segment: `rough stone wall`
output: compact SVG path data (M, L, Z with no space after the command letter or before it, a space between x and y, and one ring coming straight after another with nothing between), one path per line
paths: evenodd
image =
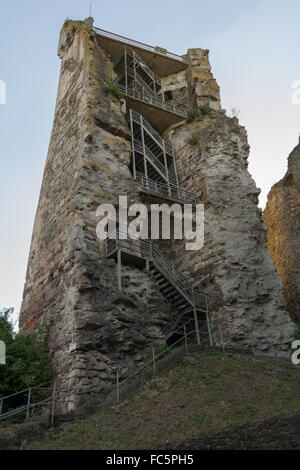
M104 76L111 65L95 38L95 34L87 23L75 21L66 21L61 32L58 53L62 61L54 122L34 226L20 318L20 331L29 332L53 321L50 333L49 346L61 388L69 391L69 408L79 405L81 395L71 395L78 389L82 390L94 387L105 390L115 381L117 366L124 370L142 359L143 351L148 351L155 344L164 343L163 331L168 320L168 308L151 278L137 268L124 268L124 292L119 293L117 286L116 264L113 259L107 259L96 237L96 208L103 202L117 204L119 195L127 195L129 204L140 201L140 194L128 167L131 153L130 135L119 101L103 91Z
M300 142L292 152L288 159L288 169L286 174L283 179L273 186L268 196L268 201L263 216L267 230L268 248L271 253L281 279L283 285L285 298L287 303L287 309L294 320L300 323L300 214Z
M198 48L188 49L186 56L189 58L189 64L187 69L181 72L163 77L162 81L164 93L171 92L173 100L180 104L184 104L189 108L195 108L203 104L208 102L213 110L221 110L220 93L220 89L211 71L211 66L209 60L209 51Z
M171 247L170 256L175 257L178 268L208 294L211 323L215 342L220 345L222 337L218 326L221 326L225 343L247 348L253 343L257 353L286 357L290 355L291 340L294 330L294 325L285 309L281 283L270 254L267 249L266 231L263 224L261 213L257 206L259 192L247 169L249 149L245 128L239 126L237 118L229 118L221 111L213 111L209 114L198 118L189 124L181 123L168 131L165 135L175 147L178 171L181 187L196 194L200 202L205 203L205 245L198 253L185 251L181 243ZM194 145L189 141L193 137Z

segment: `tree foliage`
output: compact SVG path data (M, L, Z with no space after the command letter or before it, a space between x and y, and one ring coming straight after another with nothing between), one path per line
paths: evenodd
M0 365L0 398L39 384L50 380L53 375L49 354L47 348L48 334L50 326L41 331L41 330L32 335L21 333L15 333L13 322L11 318L14 309L4 309L0 311L0 340L4 341L6 346L6 365ZM17 397L10 401L10 408L17 406L22 397Z

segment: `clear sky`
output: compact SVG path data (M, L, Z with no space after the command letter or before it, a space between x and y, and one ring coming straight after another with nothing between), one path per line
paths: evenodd
M96 26L154 45L159 45L179 54L184 54L188 48L197 47L210 49L210 57L214 74L221 88L222 106L228 110L234 107L240 110L240 122L247 127L251 147L249 169L257 184L262 190L260 205L264 207L267 194L273 184L283 177L287 166L287 156L298 142L299 130L300 105L292 104L292 83L300 79L299 48L299 36L300 0L294 0L159 0L118 0L110 1L92 0L92 13ZM1 219L0 242L0 308L12 306L18 311L20 307L33 223L52 124L59 73L60 62L56 54L60 27L66 18L83 19L89 16L90 0L54 0L48 1L26 0L0 1L0 80L6 83L6 104L0 104L0 207Z

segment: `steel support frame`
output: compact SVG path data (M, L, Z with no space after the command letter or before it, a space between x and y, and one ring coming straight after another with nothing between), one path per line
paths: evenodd
M200 334L199 330L198 313L196 307L193 307L193 311L194 317L195 327L196 335L197 345L201 346Z
M122 274L121 270L122 254L122 250L120 249L118 249L117 254L117 273L118 285L118 289L121 294L122 291Z

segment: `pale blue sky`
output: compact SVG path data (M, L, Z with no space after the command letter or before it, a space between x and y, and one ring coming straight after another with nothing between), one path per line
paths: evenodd
M96 26L154 45L159 45L181 55L190 47L208 48L215 77L220 85L223 108L229 109L233 107L240 109L240 122L247 127L251 147L249 169L257 184L262 190L260 205L265 206L266 196L272 185L282 177L286 170L287 156L298 141L299 130L300 105L293 105L291 99L293 82L300 79L299 50L299 36L300 0L212 0L208 1L188 0L184 2L175 0L135 0L106 2L93 0L92 13ZM7 105L0 105L0 153L1 163L0 208L1 220L0 243L0 307L13 306L19 311L23 288L33 223L52 124L60 65L56 52L60 27L66 18L83 19L89 15L90 0L53 0L49 1L25 0L0 1L0 79L6 83L7 93Z

